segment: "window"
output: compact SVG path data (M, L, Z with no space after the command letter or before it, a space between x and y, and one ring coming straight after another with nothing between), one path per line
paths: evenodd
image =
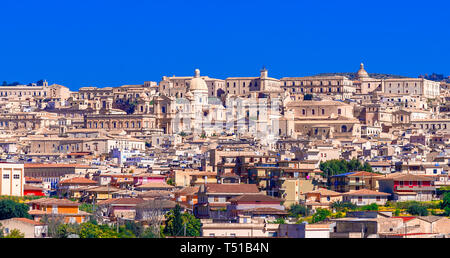
M13 179L20 179L20 175L16 174L14 174L13 177Z
M3 177L3 179L9 179L9 177L10 179L9 174L4 174Z

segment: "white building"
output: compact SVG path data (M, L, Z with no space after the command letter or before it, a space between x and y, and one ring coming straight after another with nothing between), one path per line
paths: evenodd
M22 164L0 163L0 171L1 175L0 180L0 195L17 196L23 196L24 192L24 165Z

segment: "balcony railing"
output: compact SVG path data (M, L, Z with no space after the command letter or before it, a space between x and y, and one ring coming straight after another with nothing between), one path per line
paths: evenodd
M416 191L433 191L437 188L433 186L398 186L397 185L396 190L401 191L409 190Z
M354 182L350 181L348 184L348 185L357 186L362 186L366 184L363 182Z

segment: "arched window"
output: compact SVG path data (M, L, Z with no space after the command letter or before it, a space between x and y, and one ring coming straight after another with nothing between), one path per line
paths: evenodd
M346 131L347 133L347 126L346 125L342 125L341 128L341 132L345 133Z

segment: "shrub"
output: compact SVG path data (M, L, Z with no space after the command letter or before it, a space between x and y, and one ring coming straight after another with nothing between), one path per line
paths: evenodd
M378 211L379 207L376 203L371 203L373 204L366 205L361 207L360 210L365 211Z
M299 204L294 204L292 205L291 205L288 212L289 212L289 217L293 217L297 218L301 216L307 216L308 212L308 211L307 207Z
M313 216L311 221L312 223L316 223L324 220L331 216L331 211L327 209L321 209L319 208Z
M407 210L408 213L412 215L422 216L426 216L428 215L428 211L426 207L422 205L418 204L413 204L415 205L411 205Z

